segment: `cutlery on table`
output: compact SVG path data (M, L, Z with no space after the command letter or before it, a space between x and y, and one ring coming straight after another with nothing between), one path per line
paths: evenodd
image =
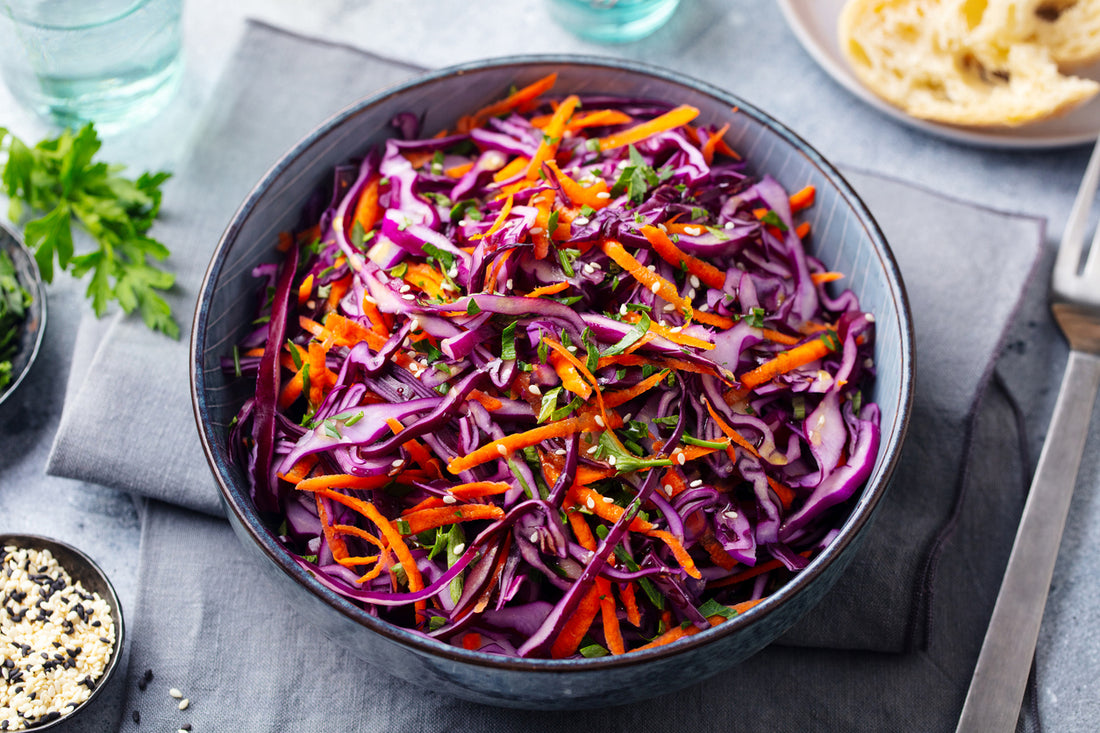
M1056 257L1051 286L1051 307L1055 319L1071 347L1062 383L1004 576L957 727L957 733L1015 731L1074 484L1077 477L1100 379L1100 228L1093 240L1085 262L1081 267L1084 236L1100 176L1100 145L1097 141L1080 186Z

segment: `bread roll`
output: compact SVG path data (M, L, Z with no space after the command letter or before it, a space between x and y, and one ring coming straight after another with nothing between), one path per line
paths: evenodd
M839 19L840 46L857 77L881 98L917 117L949 124L985 127L1016 126L1061 114L1098 94L1100 87L1095 81L1062 75L1046 46L1023 40L1038 34L1037 17L1027 3L1004 0L848 0Z

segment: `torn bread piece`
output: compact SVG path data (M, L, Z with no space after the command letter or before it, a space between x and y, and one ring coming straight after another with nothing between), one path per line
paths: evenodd
M950 124L981 127L1012 127L1052 117L1078 106L1100 92L1100 84L1094 81L1063 75L1047 49L1037 43L1022 42L1017 39L1032 32L1031 18L1018 14L1019 5L997 0L985 3L974 0L848 0L839 19L840 46L857 77L876 94L915 117Z

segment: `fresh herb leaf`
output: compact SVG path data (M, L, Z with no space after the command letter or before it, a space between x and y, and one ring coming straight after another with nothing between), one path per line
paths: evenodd
M117 302L125 313L139 312L146 326L177 339L180 331L162 294L173 286L175 276L152 263L164 260L170 252L162 243L146 235L160 211L162 184L169 178L169 173L144 173L135 180L123 177L119 166L93 161L101 144L92 122L75 132L69 130L30 147L0 127L0 154L7 153L0 176L4 193L9 199L9 214L16 223L34 214L24 225L24 237L46 282L52 282L56 270L69 270L75 278L89 277L86 293L97 316L103 315L111 302ZM90 236L97 248L81 255L75 255L73 226Z
M761 222L765 224L771 225L783 232L789 231L786 225L779 217L777 213L773 210L768 210L760 219Z

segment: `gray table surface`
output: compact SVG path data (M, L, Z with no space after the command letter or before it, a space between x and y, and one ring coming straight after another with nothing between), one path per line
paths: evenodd
M967 147L913 130L867 107L828 77L801 48L774 4L748 0L685 0L677 16L654 36L633 44L602 46L582 41L554 24L543 1L379 0L236 0L185 0L186 75L179 95L156 120L105 140L103 158L128 164L132 170L174 169L186 155L198 116L248 17L422 65L441 66L491 56L547 52L571 52L622 57L663 66L713 83L749 100L787 124L831 160L913 182L977 205L1045 217L1050 246L1059 239L1089 152L1086 146L1040 151L1010 151ZM50 320L43 352L26 389L36 390L31 410L26 399L0 406L0 530L45 534L71 542L95 557L116 583L124 608L135 602L139 524L137 510L130 497L106 488L45 475L45 463L62 407L71 351L81 319L87 314L82 285L62 276L49 289ZM1100 483L1100 420L1094 420L1083 472L1073 504L1039 640L1039 710L1047 730L1100 729L1097 679L1100 668L1100 589L1094 580L1100 552L1100 505L1092 499ZM1065 357L1064 348L1048 323L1029 323L1001 363L1000 373L1020 398L1029 422L1032 462L1037 455ZM0 123L27 140L39 139L48 129L20 108L0 85ZM1031 299L1044 297L1039 287Z

